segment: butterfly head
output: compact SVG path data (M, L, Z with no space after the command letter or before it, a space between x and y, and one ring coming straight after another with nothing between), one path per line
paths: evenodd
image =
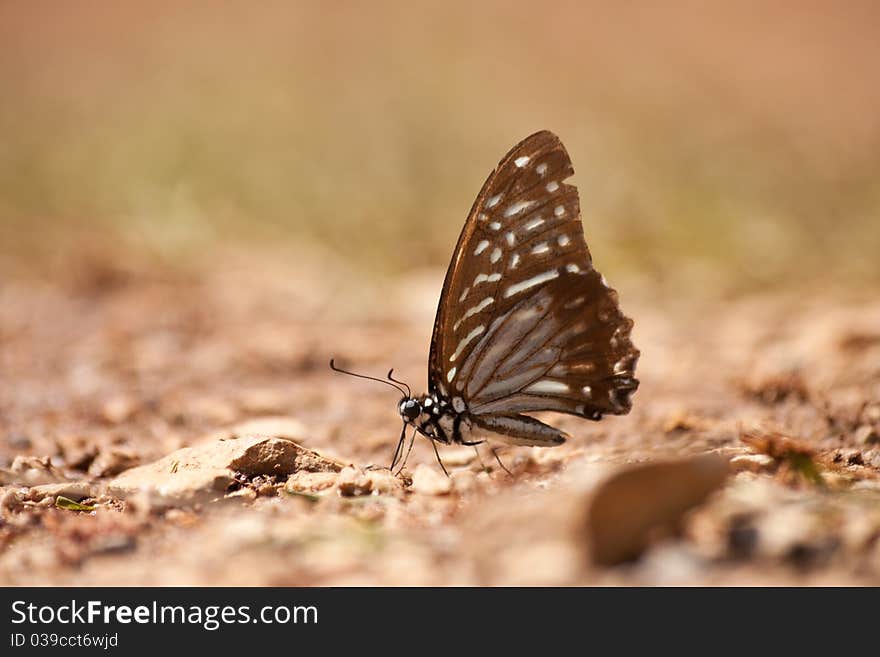
M418 399L409 397L405 397L400 400L398 408L400 414L405 423L412 424L417 420L422 413L422 406Z

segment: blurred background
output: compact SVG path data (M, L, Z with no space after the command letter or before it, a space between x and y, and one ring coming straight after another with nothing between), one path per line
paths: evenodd
M487 174L512 144L545 127L560 134L574 161L588 240L600 268L669 289L703 287L736 291L791 284L860 286L880 280L880 86L878 79L880 6L869 1L611 3L607 2L235 2L64 2L6 0L0 4L0 269L58 273L71 253L134 259L169 268L211 263L213 254L233 246L254 253L320 253L359 271L391 274L445 266L467 211Z

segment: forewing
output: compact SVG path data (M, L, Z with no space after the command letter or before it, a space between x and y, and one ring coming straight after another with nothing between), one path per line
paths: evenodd
M604 413L626 413L630 407L629 395L638 386L633 374L639 353L630 342L631 321L619 311L616 294L594 268L584 239L576 187L562 182L574 173L567 151L556 136L547 131L536 133L513 148L489 177L473 205L448 270L434 327L429 368L429 387L448 398L461 397L474 414L503 414L549 409L598 419Z

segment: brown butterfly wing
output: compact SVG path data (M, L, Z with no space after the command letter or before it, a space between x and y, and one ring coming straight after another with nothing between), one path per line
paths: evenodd
M638 386L634 373L639 354L629 339L632 323L619 309L616 294L594 268L583 234L577 188L562 182L574 173L565 148L556 135L542 130L516 145L503 159L485 182L468 216L446 276L435 321L429 365L429 390L447 399L461 398L472 414L508 416L522 412L552 410L597 419L606 413L621 414L630 411L630 395Z

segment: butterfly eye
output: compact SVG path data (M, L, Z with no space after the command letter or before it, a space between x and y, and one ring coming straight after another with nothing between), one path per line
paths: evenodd
M400 413L409 421L415 420L421 413L421 408L419 404L416 400L410 399L400 403Z

